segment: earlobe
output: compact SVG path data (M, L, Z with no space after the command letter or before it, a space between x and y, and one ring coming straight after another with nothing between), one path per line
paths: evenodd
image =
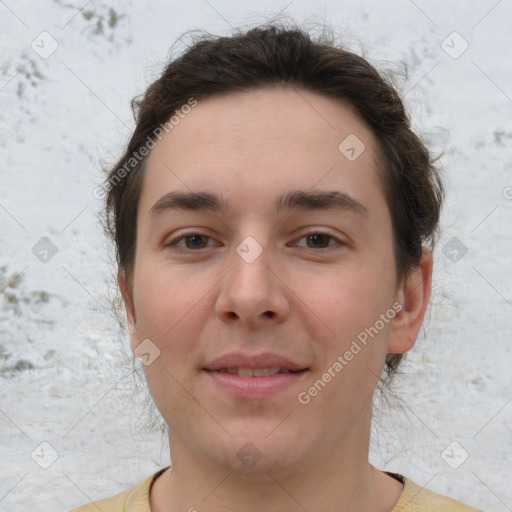
M422 324L430 298L431 290L431 279L433 264L433 260L431 251L423 247L421 259L419 265L412 270L406 279L398 292L397 299L403 305L402 309L396 316L393 321L393 325L388 348L388 354L397 354L406 352L411 349L414 345Z

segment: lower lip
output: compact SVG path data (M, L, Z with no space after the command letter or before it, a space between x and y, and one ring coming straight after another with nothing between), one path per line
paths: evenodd
M278 374L260 377L243 377L226 373L222 373L215 371L208 371L203 371L220 387L235 397L246 398L264 398L286 389L292 386L303 379L308 372L308 370L303 371Z

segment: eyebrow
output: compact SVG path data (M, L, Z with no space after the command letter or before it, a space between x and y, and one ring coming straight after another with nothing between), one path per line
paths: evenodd
M351 211L360 215L368 215L368 210L364 205L346 193L338 191L317 191L295 190L283 194L276 199L273 206L276 213L287 212L294 210L335 210ZM156 215L164 211L175 209L181 209L198 211L227 212L231 209L227 200L216 193L204 192L179 192L173 191L162 196L151 208L148 217Z

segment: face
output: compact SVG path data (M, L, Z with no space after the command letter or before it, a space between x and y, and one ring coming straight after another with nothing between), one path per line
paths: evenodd
M415 337L410 328L404 335L404 314L397 306L404 303L404 289L398 285L393 254L391 218L375 168L377 153L373 135L348 104L310 92L265 88L257 91L234 93L200 101L153 149L148 159L138 212L136 253L131 302L127 303L133 351L146 352L145 374L154 400L170 429L171 460L200 460L232 470L279 469L327 458L335 446L364 446L370 420L371 399L388 352L406 351Z

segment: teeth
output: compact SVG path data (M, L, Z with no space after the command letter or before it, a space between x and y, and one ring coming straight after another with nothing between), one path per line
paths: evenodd
M248 368L238 368L238 376L243 377L253 377L254 375L253 370ZM259 370L254 370L257 371Z
M276 367L271 367L269 368L254 369L248 368L224 368L217 370L221 373L225 373L233 375L237 375L241 377L260 377L274 375L280 373L290 373L290 370L284 368Z

